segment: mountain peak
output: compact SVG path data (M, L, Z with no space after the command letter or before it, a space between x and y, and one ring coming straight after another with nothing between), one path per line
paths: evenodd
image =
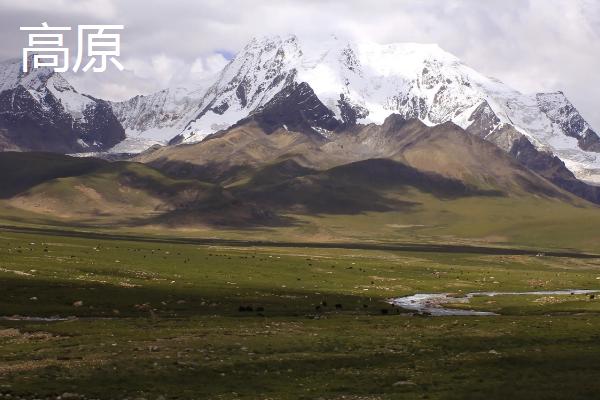
M0 131L5 132L0 135L0 141L11 144L11 148L26 150L37 150L73 153L85 151L106 150L124 138L124 132L107 102L77 92L63 76L49 67L38 68L23 72L22 59L12 59L0 63ZM30 58L29 65L33 64Z
M254 37L246 44L245 48L263 47L274 44L289 43L293 43L298 41L298 37L294 34L287 34L283 35L263 35Z
M11 59L0 62L0 92L14 88L21 85L29 89L36 90L45 85L46 83L55 73L53 69L47 67L32 69L27 72L22 72L23 65L21 59ZM31 61L33 56L30 56Z
M518 138L525 137L539 150L549 151L561 158L576 176L600 180L600 150L600 139L562 93L525 95L498 80L484 76L461 62L459 58L433 43L394 43L382 44L333 35L322 41L286 34L253 38L207 87L196 103L180 102L185 105L172 112L166 105L156 112L157 98L150 96L126 107L120 119L145 132L152 132L153 126L147 126L147 121L157 121L162 137L168 136L164 129L171 128L171 136L188 143L200 141L208 135L227 128L263 110L266 104L290 104L282 97L299 94L294 88L307 88L298 99L306 99L317 108L308 111L307 104L299 104L297 108L311 117L302 119L304 128L328 135L323 125L305 126L308 122L327 121L327 126L346 126L357 123L382 125L390 114L397 114L406 119L417 119L430 126L450 122L494 143L508 152ZM285 121L268 120L272 127L286 125ZM151 111L156 118L137 112L140 108ZM297 114L277 112L287 118Z

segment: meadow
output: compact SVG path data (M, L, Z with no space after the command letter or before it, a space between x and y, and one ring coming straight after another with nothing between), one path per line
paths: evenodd
M493 399L591 399L600 389L600 299L579 295L552 300L543 295L474 299L463 307L500 312L500 316L470 317L416 315L388 304L390 298L418 293L496 291L519 291L600 288L600 259L593 256L522 254L505 249L503 254L487 254L476 249L397 249L248 245L239 242L206 244L97 235L25 232L3 229L0 238L0 398L44 399L71 398L106 399Z

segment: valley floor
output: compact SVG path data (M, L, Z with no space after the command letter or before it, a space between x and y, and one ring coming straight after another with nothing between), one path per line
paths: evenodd
M497 312L500 316L418 316L387 303L390 298L420 293L467 293L485 291L516 292L567 289L600 289L600 257L515 251L490 252L462 248L348 248L269 245L265 243L186 242L97 235L69 235L69 230L49 232L0 228L0 399L78 399L463 399L592 399L600 390L600 299L587 295L539 295L472 299L470 303L453 305Z

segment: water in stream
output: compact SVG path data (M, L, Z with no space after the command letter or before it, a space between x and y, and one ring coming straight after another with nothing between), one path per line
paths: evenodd
M556 291L540 291L518 292L480 292L468 293L460 297L447 293L441 293L433 294L423 293L397 298L391 299L389 303L408 310L423 314L429 314L433 316L491 316L499 314L491 312L459 309L445 308L444 305L451 303L469 303L470 299L476 296L480 296L491 297L505 295L569 295L598 293L600 290L558 290Z

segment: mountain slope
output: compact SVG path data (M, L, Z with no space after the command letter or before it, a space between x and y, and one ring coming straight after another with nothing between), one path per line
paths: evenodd
M170 212L192 210L196 213L217 220L222 217L215 210L226 209L233 199L219 187L194 180L174 180L143 164L127 162L112 162L91 158L79 158L55 154L27 152L23 153L5 152L0 154L0 166L6 168L0 179L1 197L8 205L14 208L49 216L83 221L91 220L100 225L126 221L130 224L137 224L138 219L147 225L148 220Z
M349 154L359 154L363 157L385 157L401 161L420 170L433 172L453 179L457 179L482 189L499 190L511 193L537 192L561 196L552 184L531 171L493 144L470 134L451 122L429 127L415 119L407 120L398 115L391 115L380 125L371 124L363 127L359 126L354 128L348 133L335 134L338 138L327 145L333 152Z
M41 183L54 179L84 175L109 164L106 161L92 158L82 158L68 157L58 154L29 152L31 153L9 152L2 152L0 155L0 168L3 172L0 176L0 198L9 198Z
M91 187L98 196L108 202L126 203L127 193L141 191L149 195L148 207L172 211L203 209L204 200L192 201L189 196L202 181L210 181L213 185L229 187L229 200L235 202L240 199L259 208L267 207L284 210L302 203L308 212L322 212L346 205L335 212L375 210L385 211L385 192L407 187L441 198L473 196L494 197L534 197L552 199L572 204L585 204L578 199L525 168L495 145L468 133L452 122L430 127L415 119L407 120L398 115L391 115L382 124L356 125L331 133L328 139L310 132L293 132L280 128L271 132L253 120L214 135L199 143L160 148L140 155L138 160L161 170L171 177L165 176L144 164L83 159L36 153L2 153L0 163L13 172L3 177L4 197L13 199L22 204L32 203L25 199L49 199L64 191L75 199L81 196L71 188ZM324 202L329 203L328 207L314 205ZM101 203L94 204L102 210Z
M126 133L126 139L111 149L111 152L138 153L156 144L165 144L184 128L187 122L199 112L198 106L207 88L200 83L195 85L193 89L181 88L183 87L165 89L153 94L142 96L136 96L126 101L116 102L110 102L116 116L121 123Z
M287 160L268 166L256 173L249 183L234 187L233 191L237 196L275 209L310 214L342 214L349 215L371 211L385 212L396 211L408 211L420 204L414 200L413 192L422 192L439 199L453 199L472 196L501 196L499 192L481 190L467 185L459 180L447 178L431 172L424 172L406 165L400 162L387 159L370 159L345 164L323 171L312 171Z
M150 165L161 170L171 176L179 178L195 178L207 181L226 185L231 184L241 179L248 178L252 172L264 166L275 162L281 158L288 158L292 155L306 166L318 165L329 156L319 148L326 142L314 135L308 135L297 132L292 132L282 129L267 134L256 121L249 121L209 137L199 143L165 147L143 153L138 156L136 160ZM337 163L343 163L345 159L339 159Z
M195 142L214 132L224 129L247 117L260 112L267 104L284 100L299 87L314 94L324 108L311 110L314 130L324 134L337 126L357 123L381 123L393 112L407 118L418 118L429 126L451 121L472 133L491 141L509 153L515 141L524 137L538 150L559 157L568 169L581 179L600 182L600 139L562 93L524 95L497 80L483 76L437 46L407 43L383 45L367 42L349 42L334 37L317 45L299 41L295 36L254 39L227 65L198 102L196 115L182 114L171 134L178 137L176 142ZM327 121L324 128L318 120Z
M41 68L23 74L20 60L0 63L0 149L13 149L67 153L102 151L107 150L125 138L124 131L113 113L109 103L77 92L61 75L48 68Z
M0 166L6 166L8 172L0 178L3 196L0 200L0 222L12 224L17 223L134 230L164 234L175 229L190 235L278 240L343 241L393 241L498 244L585 248L597 248L600 217L598 207L572 196L525 169L496 147L453 126L428 127L417 120L406 121L397 116L388 119L385 130L370 124L359 129L380 129L380 140L397 141L397 150L388 157L344 161L343 149L328 149L332 142L317 142L312 135L287 133L281 129L271 133L259 132L258 126L233 128L231 139L226 132L202 143L168 148L188 151L187 156L214 150L214 146L231 147L233 156L246 146L237 146L234 139L254 134L253 140L261 144L259 133L271 148L283 152L266 163L257 161L244 151L230 166L235 169L253 162L240 176L224 175L227 188L189 178L169 177L143 164L76 158L54 154L0 152ZM497 172L481 177L464 175L465 168L459 166L462 159L469 164L479 159ZM473 150L450 163L434 151L453 144ZM293 138L302 143L296 135L307 138L315 151L285 153L284 148L294 149ZM424 161L419 155L428 149L435 160L425 171L410 165ZM357 138L357 131L346 130L335 134ZM363 156L371 144L360 143L360 131L354 147L364 146ZM200 170L212 160L204 154L204 162L194 165Z
M258 116L227 130L208 137L200 143L163 148L140 155L137 160L153 166L174 177L197 178L230 186L250 186L257 183L251 178L259 173L265 181L265 169L286 162L290 168L282 176L304 176L311 171L325 171L335 167L372 159L387 159L422 172L459 182L464 186L480 193L515 196L539 196L559 199L570 202L579 202L576 198L525 167L508 154L493 144L469 133L451 122L431 127L416 119L405 120L401 115L390 115L382 124L354 125L330 133L327 138L318 135L314 132L294 132L280 128L272 132L256 121L262 118Z

